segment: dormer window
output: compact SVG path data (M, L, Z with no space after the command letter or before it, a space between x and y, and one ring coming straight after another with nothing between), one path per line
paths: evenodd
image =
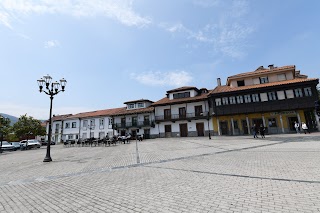
M190 97L190 92L184 92L180 93L177 93L173 94L173 98L175 99L184 98Z
M260 77L260 83L262 84L270 82L268 81L268 77L266 76L264 77Z
M237 83L238 87L245 86L245 84L244 80L239 80L241 81L237 81Z
M143 108L144 107L144 103L137 103L138 108Z
M128 109L134 109L135 107L133 103L127 105L128 107Z

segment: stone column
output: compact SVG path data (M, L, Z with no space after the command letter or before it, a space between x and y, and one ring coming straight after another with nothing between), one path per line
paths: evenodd
M250 125L249 120L247 115L246 117L247 127L249 135L251 134L250 127Z
M221 133L220 128L219 119L217 117L217 126L218 134L220 137Z
M280 120L282 131L282 133L285 133L283 123L282 114L280 114Z
M233 118L231 118L232 134L233 135L235 135L234 122Z
M266 124L264 114L262 114L262 116L263 126L266 127Z

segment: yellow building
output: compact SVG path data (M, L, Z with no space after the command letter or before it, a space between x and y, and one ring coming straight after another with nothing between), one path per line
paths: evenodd
M212 114L212 118L214 133L220 135L236 135L251 134L253 125L260 127L261 125L266 128L266 133L286 133L295 132L294 123L298 122L301 127L301 122L305 122L311 131L318 131L320 127L319 122L319 118L315 112L314 108L314 104L318 99L318 95L316 87L319 81L318 79L312 79L300 74L300 71L296 70L295 66L275 67L269 64L269 68L260 67L254 71L243 73L228 77L226 85L221 85L221 80L218 78L218 86L209 93L209 101Z

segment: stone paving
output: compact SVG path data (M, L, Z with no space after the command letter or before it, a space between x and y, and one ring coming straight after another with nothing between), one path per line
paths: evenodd
M206 212L320 212L320 133L306 134L267 135L265 139L254 139L250 136L229 137L215 136L210 140L206 137L157 139L145 140L137 143L133 141L129 144L120 144L108 147L65 147L61 145L51 146L51 154L53 161L49 163L42 162L46 152L46 148L25 151L5 152L0 155L0 213L7 212L98 212L123 212L128 213L143 212L147 213L170 212L176 213L191 212L199 213Z

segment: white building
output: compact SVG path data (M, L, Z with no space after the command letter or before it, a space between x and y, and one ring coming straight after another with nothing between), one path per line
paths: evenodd
M86 112L77 114L70 116L64 120L64 129L62 139L63 141L70 140L74 140L92 138L92 137L102 139L107 135L110 137L114 135L113 126L113 120L112 116L113 114L123 110L123 108L112 108L114 109L96 110L98 111Z
M151 105L155 108L155 123L156 121L155 131L157 131L158 137L177 137L200 136L210 136L213 130L207 97L209 91L206 88L198 89L195 87L182 87L167 91L167 96Z
M51 126L52 130L52 134L51 141L58 143L63 141L64 120L73 114L66 114L64 115L53 115L52 119L52 124ZM46 135L46 140L48 140L49 125L49 121L48 120L46 127L47 137Z
M125 102L126 106L117 112L113 113L114 126L115 134L118 135L124 135L129 132L133 138L137 135L142 135L146 139L153 138L157 136L154 129L155 125L154 120L154 108L150 106L153 102L149 100L145 99L138 100L130 101Z

